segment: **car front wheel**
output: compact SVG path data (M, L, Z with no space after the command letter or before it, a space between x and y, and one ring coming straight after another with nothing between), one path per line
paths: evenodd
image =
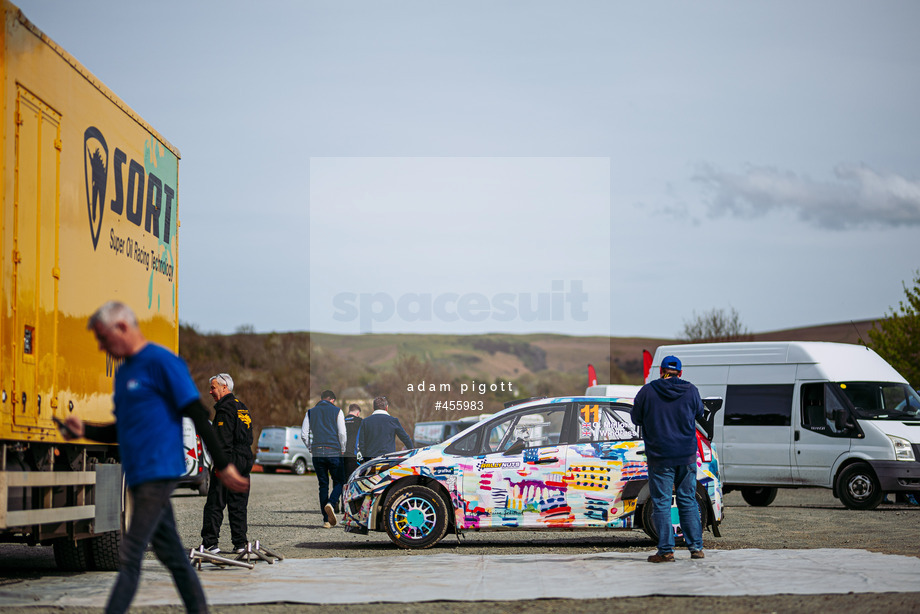
M432 489L419 485L411 485L397 490L388 500L384 508L384 522L386 531L392 541L400 547L410 549L423 549L431 547L444 537L447 527L447 507L439 495Z

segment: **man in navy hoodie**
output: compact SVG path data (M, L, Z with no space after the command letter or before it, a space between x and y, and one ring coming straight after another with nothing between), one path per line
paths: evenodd
M672 490L676 495L681 528L692 559L704 559L701 525L696 497L696 457L697 445L695 420L703 414L704 408L698 389L691 383L681 379L682 362L675 356L666 356L660 364L660 378L642 387L636 396L631 416L634 423L641 427L647 456L650 497L649 501L653 506L653 521L659 537L657 553L648 557L649 563L674 562L674 536L671 521Z

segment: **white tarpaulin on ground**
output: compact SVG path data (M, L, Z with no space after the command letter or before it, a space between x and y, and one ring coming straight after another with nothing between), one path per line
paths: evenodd
M247 604L280 602L333 603L511 600L546 598L602 598L657 595L707 595L720 596L881 592L917 592L920 575L920 558L843 549L785 550L707 550L705 559L691 561L686 550L678 551L676 563L652 564L646 562L647 553L609 553L566 555L412 555L363 558L288 559L270 564L259 562L254 570L203 565L200 575L210 604ZM0 587L0 607L31 605L103 606L116 576L111 572L90 572L28 580ZM141 585L134 601L134 606L181 604L168 571L156 561L144 561Z

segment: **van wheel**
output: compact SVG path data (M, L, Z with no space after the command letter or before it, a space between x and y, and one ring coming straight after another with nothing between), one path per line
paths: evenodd
M741 489L742 497L750 506L761 507L769 506L776 498L778 490L776 487L745 487Z
M294 463L292 468L293 472L297 475L305 475L307 472L307 466L306 461L302 458L298 458Z
M863 463L858 463L847 466L840 474L837 479L836 489L841 501L847 509L862 510L868 510L876 508L881 502L884 496L877 478L871 467Z
M642 506L641 514L643 531L654 541L658 543L658 534L654 523L653 514L653 506L650 499ZM705 495L697 488L696 495L696 499L700 512L700 518L701 528L705 531L708 520L708 508ZM677 533L678 536L682 537L682 533ZM672 510L675 509L672 503Z
M384 508L384 522L386 531L391 540L400 547L408 549L422 549L431 547L443 538L447 529L447 506L435 490L419 485L411 485L396 491L387 501Z

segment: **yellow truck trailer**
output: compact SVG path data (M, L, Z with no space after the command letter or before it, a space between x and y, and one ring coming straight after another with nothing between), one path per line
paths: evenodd
M178 349L177 266L178 151L67 52L53 42L8 1L0 0L3 14L0 75L2 153L0 231L0 541L52 545L59 566L68 569L115 569L124 516L124 491L117 447L85 441L65 442L52 421L76 412L82 419L102 423L113 421L111 399L115 360L98 349L93 334L85 328L88 316L102 303L113 298L132 306L148 339L174 350Z

